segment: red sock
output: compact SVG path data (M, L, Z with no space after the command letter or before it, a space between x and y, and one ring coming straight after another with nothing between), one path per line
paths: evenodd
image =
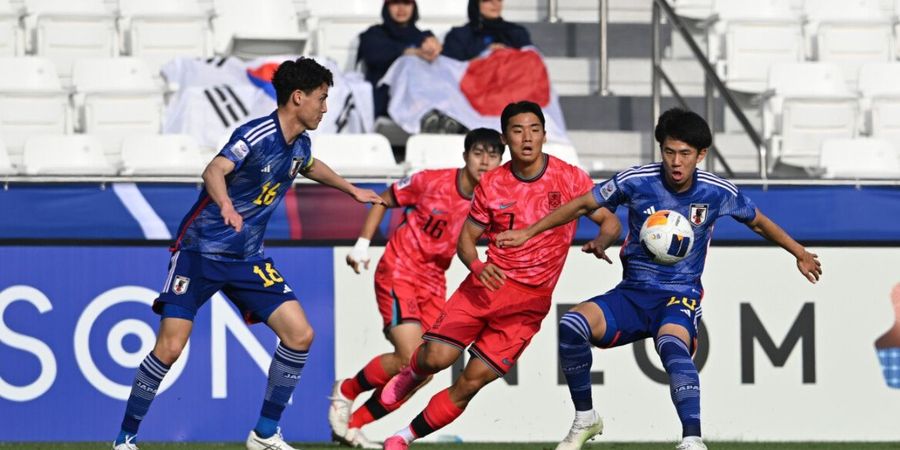
M410 360L409 366L415 376L416 379L422 379L426 378L435 372L428 371L420 367L417 360L417 356L422 347L423 346L419 346L414 352Z
M348 428L360 428L365 425L380 419L397 409L405 403L407 399L389 406L383 404L380 399L382 390L379 387L372 395L369 400L355 411L353 412L349 421Z
M355 399L360 393L370 390L382 387L386 384L390 377L384 369L381 363L382 354L372 359L355 377L345 380L341 386L341 391L344 396L351 400Z
M411 423L410 428L418 439L423 437L451 423L462 414L464 410L454 404L450 397L448 388L432 397L429 403L426 407Z

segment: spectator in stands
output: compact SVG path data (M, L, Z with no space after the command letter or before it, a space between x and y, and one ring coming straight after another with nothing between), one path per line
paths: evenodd
M506 21L501 17L503 0L469 0L468 7L469 23L459 27L455 27L446 35L443 55L462 61L467 61L479 56L486 50L495 50L505 48L514 48L519 49L532 44L528 31L522 26Z
M441 53L443 47L431 32L418 29L415 24L418 19L418 9L415 0L385 0L382 10L383 23L371 27L361 34L357 60L365 64L365 78L373 85L375 117L387 116L388 94L388 86L377 87L377 84L394 61L402 55L413 55L418 56L430 62L435 60Z

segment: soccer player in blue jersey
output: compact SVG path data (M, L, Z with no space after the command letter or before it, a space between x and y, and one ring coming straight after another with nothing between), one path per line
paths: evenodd
M282 438L278 423L299 379L313 339L313 331L292 289L263 251L263 239L269 218L298 174L347 193L359 202L384 203L375 192L355 187L311 155L310 139L306 131L316 129L327 110L326 102L329 87L333 85L331 72L311 59L301 58L283 62L272 77L279 107L271 114L251 121L237 128L229 141L203 172L205 188L180 225L177 237L171 248L172 254L165 284L152 309L162 317L156 345L139 367L127 405L120 433L113 445L115 450L136 450L135 435L166 373L182 352L190 335L196 312L215 292L221 290L241 311L248 323L265 322L280 339L272 359L260 417L246 442L247 450L293 450Z
M696 167L706 155L712 139L708 124L695 113L672 108L661 115L655 130L655 137L660 146L662 162L624 170L525 229L506 232L496 238L499 245L516 247L546 230L572 221L601 207L614 211L620 204L628 209L629 234L622 247L623 279L613 290L575 306L561 318L559 326L559 349L560 361L576 411L574 423L565 439L557 446L557 450L577 450L589 439L602 432L603 424L592 404L590 373L592 362L591 345L606 348L623 345L650 337L655 340L657 351L669 377L671 396L682 424L683 441L675 448L682 450L707 449L701 440L699 378L692 357L696 342L703 290L700 280L714 223L718 217L731 216L765 238L791 253L801 274L815 284L822 272L817 256L809 252L766 216L734 184ZM673 266L655 264L639 243L639 230L647 217L659 210L676 210L691 221L696 242L692 252Z

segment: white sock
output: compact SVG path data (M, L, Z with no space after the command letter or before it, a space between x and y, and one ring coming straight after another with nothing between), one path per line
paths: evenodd
M593 409L585 411L576 411L575 416L575 420L579 422L593 422L596 416L596 412Z
M687 442L702 443L702 438L698 436L687 436L683 438L683 442Z
M407 426L400 430L396 433L394 434L403 438L407 443L411 443L415 438L410 427Z

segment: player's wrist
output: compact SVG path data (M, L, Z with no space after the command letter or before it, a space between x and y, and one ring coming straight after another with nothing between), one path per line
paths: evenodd
M487 264L476 258L469 264L469 268L472 273L476 276L480 275L484 269Z

